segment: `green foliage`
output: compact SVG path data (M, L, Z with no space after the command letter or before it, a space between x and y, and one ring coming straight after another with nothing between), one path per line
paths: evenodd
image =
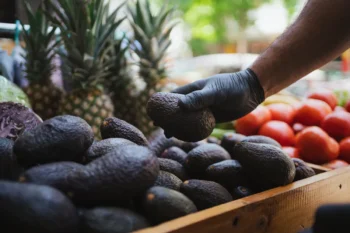
M288 13L288 17L290 21L291 19L291 18L294 14L296 11L298 6L299 0L283 0L283 3Z

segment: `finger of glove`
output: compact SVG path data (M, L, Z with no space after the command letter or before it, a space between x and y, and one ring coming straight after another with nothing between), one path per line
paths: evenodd
M181 107L185 109L190 111L194 111L202 109L207 107L213 104L215 100L215 96L212 90L208 88L204 88L206 89L195 91L182 97L179 102L180 106Z
M204 80L201 80L194 82L177 88L171 91L173 93L184 94L188 94L192 92L197 91L203 88L204 86Z

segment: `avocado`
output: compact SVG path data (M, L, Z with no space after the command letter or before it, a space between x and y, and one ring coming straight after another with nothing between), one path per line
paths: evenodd
M182 182L178 177L173 174L169 172L163 171L159 171L159 174L154 184L154 186L159 186L164 187L175 190L180 190L180 186Z
M202 210L232 201L232 197L228 190L221 185L215 182L211 181L191 179L184 182L181 185L180 191L194 202L198 210Z
M174 137L180 140L191 142L196 142L202 140L206 138L210 135L214 128L216 123L215 118L209 108L201 110L189 112L184 110L179 106L179 102L180 98L185 95L171 93L160 92L151 96L147 104L147 112L149 116L154 122L154 124L163 128L165 132L166 138Z
M130 124L123 120L113 117L109 117L104 120L100 127L101 135L103 139L112 138L123 138L135 143L135 144L143 146L148 146L148 142L146 138L142 132L134 126Z
M228 151L232 158L234 158L233 151L234 146L238 143L242 141L247 136L240 134L231 132L228 132L224 133L223 137L222 137L220 145L227 151Z
M202 140L203 141L193 142L187 142L181 141L181 142L179 147L187 153L197 147L206 143L206 142Z
M224 186L225 187L230 189L236 186L244 184L246 182L243 173L243 169L240 163L236 160L226 160L210 165L206 170L206 176L208 180L211 180L216 182Z
M197 208L191 200L183 194L177 191L163 187L156 186L149 189L146 193L143 202L143 207L145 214L150 220L154 224L158 224L178 218L192 213L197 212Z
M15 155L13 153L13 149L14 143L12 140L5 138L0 138L0 180L13 180L15 176L17 169L17 163Z
M183 181L187 179L187 175L185 170L183 166L179 163L176 161L170 159L158 158L160 170L163 171L165 171L173 174Z
M94 137L93 131L86 121L78 117L67 115L62 115L47 120L35 128L29 131L27 131L15 142L14 149L14 153L16 154L19 164L25 167L33 166L39 164L63 161L72 161L81 162L83 156L86 151L91 145L93 143Z
M183 165L184 165L187 157L187 153L183 151L183 150L178 147L177 147L174 146L167 149L162 153L160 157L162 158L169 159L176 161Z
M254 194L254 192L250 189L246 187L242 186L238 186L234 188L231 194L234 200L235 200L245 197L249 196Z
M0 102L0 138L7 138L16 141L24 132L32 129L36 127L42 123L42 119L29 108L19 103L9 102ZM10 93L13 94L15 93Z
M241 141L243 142L260 143L273 145L279 148L282 148L281 144L275 140L269 137L260 135L251 135L253 136L248 136L244 139Z
M110 138L95 142L89 147L89 148L84 156L84 163L88 163L108 153L118 147L126 145L135 145L135 143L123 138Z
M310 167L302 160L297 158L292 158L292 160L295 166L296 171L295 176L293 181L297 181L300 180L316 175L315 171Z
M144 228L149 227L149 223L145 218L134 212L127 209L111 207L94 207L96 208L84 209L80 209L80 232L89 233L120 233L133 232Z
M153 152L158 157L167 149L174 146L179 147L181 147L183 142L175 138L167 138L164 136L164 132L162 129L158 129L152 133L148 139L149 143L149 147Z
M35 166L27 170L19 176L19 182L25 182L51 186L56 188L63 192L69 196L70 194L70 187L74 181L74 176L71 174L78 173L83 173L85 170L85 166L74 162L59 162L46 164Z
M210 136L212 137L208 137L206 141L208 142L206 143L211 143L220 145L221 142L220 141L218 138L214 137Z
M32 184L25 184L7 181L0 181L0 220L1 228L6 232L24 232L47 233L74 233L78 232L78 225L79 221L77 211L75 207L67 197L59 191L53 188L47 186Z
M57 188L68 194L72 198L74 202L80 205L94 205L103 202L108 203L117 201L129 200L134 196L144 192L153 185L158 176L159 168L158 160L149 149L143 146L131 145L119 147L103 156L94 160L88 164L82 169L76 167L70 172L65 173L55 168L56 164L52 164L53 168L47 169L53 171L51 180L40 177L40 172L35 173L35 168L26 172L31 175L31 181L36 182L42 182ZM39 174L34 181L33 174ZM57 178L54 177L56 173Z
M201 178L205 177L205 172L207 168L208 167L213 164L221 161L231 159L231 158L228 152L220 146L215 144L204 144L202 145L197 147L188 153L188 155L185 164L185 168L189 175L194 178Z
M247 177L257 185L259 189L265 190L280 186L286 185L292 182L294 178L295 174L295 167L292 160L289 157L283 150L273 145L268 144L245 142L237 143L234 149L234 153L236 158L242 165L245 173Z

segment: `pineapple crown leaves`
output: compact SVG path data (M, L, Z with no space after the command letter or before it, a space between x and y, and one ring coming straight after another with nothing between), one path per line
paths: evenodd
M50 12L46 11L46 14L55 25L61 29L61 36L67 50L67 54L61 54L71 69L71 78L73 82L73 88L78 89L95 88L102 83L104 79L108 76L108 70L105 69L102 62L108 41L113 40L112 36L121 23L126 19L124 18L117 20L117 15L121 8L125 4L122 4L110 14L109 12L110 4L104 4L104 0L92 0L88 1L78 0L58 0L59 7L51 0L47 0L52 10L56 17L52 16Z
M26 46L27 53L26 53L25 57L27 61L25 70L27 75L27 79L32 83L36 83L49 82L54 68L52 61L55 55L56 55L55 50L56 46L61 42L59 41L55 41L55 32L58 27L50 27L50 23L47 18L43 12L46 6L44 3L41 3L38 10L34 13L29 3L25 1L24 4L27 17L30 28L26 30L23 23L21 23L23 29L23 33L22 33Z
M128 5L128 8L130 16L130 20L134 33L134 41L131 46L132 50L137 54L140 60L141 76L147 79L147 76L156 77L155 79L161 79L166 77L166 71L163 60L167 50L171 44L170 35L172 30L179 22L174 19L175 8L168 8L168 4L163 4L163 5L158 14L152 14L150 4L148 0L136 0L136 4L134 6ZM152 82L157 82L157 80L148 80Z

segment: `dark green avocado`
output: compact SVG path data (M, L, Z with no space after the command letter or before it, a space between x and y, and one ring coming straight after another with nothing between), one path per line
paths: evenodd
M208 142L206 143L211 143L220 145L221 142L218 138L214 137L210 136L212 137L208 137L206 141Z
M316 175L315 171L310 167L302 160L297 158L292 158L292 160L295 166L296 172L295 176L293 181L296 181L308 178L309 177Z
M35 167L24 174L39 174L37 179L31 178L32 182L47 182L46 184L51 185L63 191L74 200L74 202L80 205L84 205L89 204L94 205L118 201L127 200L145 191L152 186L157 178L159 170L158 160L148 148L136 145L119 147L103 156L90 162L81 169L75 166L71 172L61 172L62 168L58 169L54 168L58 165L52 164L52 168L48 163L46 169L53 171L52 176L50 180L40 177L40 172L35 173Z
M60 190L66 194L66 195L70 196L71 186L74 185L75 180L73 179L75 178L74 174L81 174L85 172L85 166L74 162L59 162L46 164L35 166L27 170L19 176L19 181L22 182L33 183L42 185L46 185L54 187Z
M242 164L245 173L251 181L253 181L255 185L260 186L257 188L264 190L272 188L289 184L293 181L295 174L295 167L292 160L289 157L283 150L273 145L267 144L263 144L247 142L241 142L236 145L234 149L235 156L238 161Z
M232 197L228 190L221 185L217 183L212 181L201 180L191 179L193 180L188 180L182 183L181 186L180 191L190 199L194 202L198 210L202 210L232 201Z
M247 136L240 134L231 132L227 132L225 133L224 133L223 137L222 137L220 145L227 151L228 151L232 158L234 158L233 149L235 145L243 140Z
M242 186L238 186L234 188L231 194L234 200L235 200L245 197L249 196L254 194L254 192L250 189L246 187Z
M260 135L251 135L253 136L248 136L244 139L241 141L243 142L260 143L273 145L279 148L283 148L282 147L279 142L269 137Z
M230 189L236 186L244 184L246 182L244 177L243 170L243 169L240 163L236 160L226 160L210 165L206 170L206 176L208 180L211 180L216 182L224 186L225 187Z
M167 149L162 153L160 157L162 158L169 159L176 161L183 165L185 164L187 156L187 153L183 151L183 150L178 147L177 147L174 146Z
M177 147L181 147L183 142L175 138L166 138L162 129L158 129L152 133L148 139L149 143L149 147L153 152L158 157L167 149L174 146Z
M150 220L154 224L158 224L175 219L181 217L185 216L192 213L197 212L197 208L191 200L183 194L177 191L159 186L156 186L149 189L146 193L143 202L143 207L145 214Z
M47 186L32 184L25 184L14 182L0 181L0 224L3 232L13 232L58 233L77 233L79 221L77 211L75 207L68 198L59 191L53 188Z
M111 118L106 118L103 122L100 127L101 135L103 139L112 138L123 138L135 143L135 144L143 146L148 146L148 142L146 138L142 132L134 126L123 120L113 117L109 117Z
M116 148L117 147L128 145L135 145L135 143L123 138L109 138L100 141L94 142L89 148L84 156L84 163L88 163L110 152Z
M32 166L39 164L63 161L75 161L80 162L84 154L93 142L94 138L93 131L86 121L78 117L67 115L61 115L63 116L58 116L45 121L34 129L27 131L15 142L14 149L14 153L16 154L19 164L25 167Z
M160 92L153 95L149 100L147 106L147 112L149 116L154 122L155 125L163 128L165 132L166 138L174 137L180 140L191 142L196 142L204 139L208 137L212 132L216 124L215 119L210 109L205 109L197 111L188 112L181 109L178 103L180 99L183 95L179 94L171 93Z
M159 171L159 174L154 184L154 186L159 186L164 187L175 190L180 190L180 186L182 182L178 177L171 173L164 171Z
M15 176L17 169L17 164L16 157L13 153L13 149L14 143L12 140L5 138L0 138L0 180L4 179L5 180L13 180Z
M182 165L176 161L170 159L158 158L160 170L168 172L173 174L183 181L187 179L188 177L186 171Z
M228 152L220 146L215 144L211 144L207 143L209 144L204 144L195 148L191 151L188 154L185 164L185 168L190 177L197 178L202 178L205 176L205 172L208 167L213 164L219 162L226 160L231 159L231 158Z
M111 207L95 207L97 208L86 209L82 209L79 211L80 215L80 232L85 233L122 233L133 232L150 226L145 218L134 212L127 209Z

